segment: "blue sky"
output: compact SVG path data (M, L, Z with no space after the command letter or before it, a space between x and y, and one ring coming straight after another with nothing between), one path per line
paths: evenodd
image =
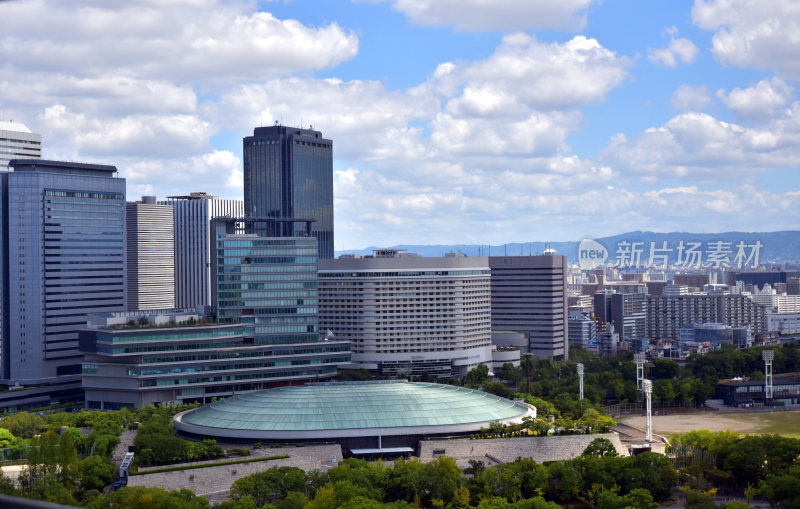
M699 0L694 1L574 0L306 0L253 2L236 0L133 0L128 2L16 0L0 3L0 118L21 122L43 135L45 157L115 164L128 182L129 200L144 194L171 195L203 190L228 198L241 198L241 141L258 123L311 124L334 140L336 250L405 243L491 243L569 240L636 230L709 232L796 230L800 199L800 111L796 89L800 74L800 6L793 1Z

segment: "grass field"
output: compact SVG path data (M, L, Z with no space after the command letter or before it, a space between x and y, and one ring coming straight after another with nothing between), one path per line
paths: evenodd
M778 434L800 438L800 412L777 411L770 413L707 413L679 414L653 417L653 431L658 434L666 436L698 429L707 429L713 431L731 430L744 434ZM645 416L634 416L619 419L624 423L641 428L645 428Z

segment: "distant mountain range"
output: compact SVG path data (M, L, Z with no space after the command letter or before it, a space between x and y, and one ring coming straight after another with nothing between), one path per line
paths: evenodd
M661 233L642 231L635 231L618 235L593 239L609 249L609 258L616 258L619 249L628 249L627 245L622 243L642 243L635 246L642 251L643 260L650 256L651 242L656 249L664 247L664 241L668 251L662 252L669 256L670 263L676 262L678 254L678 246L682 242L686 248L691 243L702 243L697 249L704 252L704 262L710 250L730 250L729 256L732 261L737 253L737 245L743 242L748 257L756 243L760 243L759 254L759 263L783 264L800 261L800 231L758 232L730 232L706 234L681 232ZM578 246L580 241L554 242L538 242L512 243L493 246L473 244L439 245L407 245L383 246L379 248L401 249L428 257L437 257L452 252L459 252L469 256L504 256L533 255L542 254L548 247L567 257L570 264L578 263ZM379 247L372 246L364 249L336 252L337 257L341 254L370 254Z

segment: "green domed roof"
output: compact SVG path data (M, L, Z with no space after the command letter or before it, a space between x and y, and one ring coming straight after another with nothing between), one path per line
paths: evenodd
M368 382L319 383L270 389L234 396L179 415L176 422L194 427L249 431L290 432L410 427L446 427L511 419L518 419L533 410L526 405L473 389L440 384L396 381L386 382Z

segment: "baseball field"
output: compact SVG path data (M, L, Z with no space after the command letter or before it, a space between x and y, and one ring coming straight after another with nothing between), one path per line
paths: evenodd
M731 430L743 434L778 434L800 438L800 411L777 411L769 413L756 412L740 413L705 413L677 414L662 416L653 416L653 432L668 437L674 434L700 429L705 429L713 431ZM645 416L632 416L618 419L622 422L640 428L645 428Z

